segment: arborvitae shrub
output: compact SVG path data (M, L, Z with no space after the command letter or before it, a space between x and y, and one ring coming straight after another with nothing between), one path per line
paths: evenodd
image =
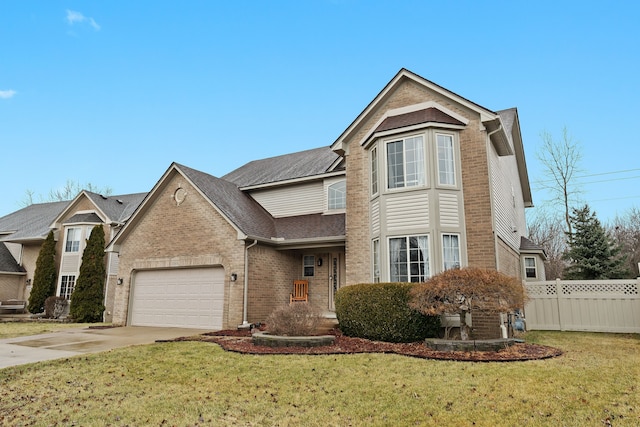
M103 312L105 308L103 304L104 296L104 286L106 270L105 267L105 255L104 251L105 245L104 229L99 225L93 228L83 253L81 266L76 286L71 297L70 316L77 322L101 322L103 319Z
M34 275L33 284L29 298L27 309L31 313L40 313L44 312L45 306L45 300L50 296L55 295L57 272L55 260L56 253L55 248L55 243L53 231L50 231L40 250L36 263L36 267Z
M440 327L440 317L427 316L409 307L410 290L416 285L412 283L377 283L375 284L362 284L343 287L336 293L335 306L341 332L348 336L390 342L413 342L422 340L429 337L437 337Z

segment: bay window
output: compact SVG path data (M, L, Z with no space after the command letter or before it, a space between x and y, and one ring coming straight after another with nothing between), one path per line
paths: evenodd
M460 253L459 234L443 234L442 237L443 261L443 267L445 271L451 269L460 268L461 265L460 260Z
M390 278L391 282L422 282L430 277L429 262L429 242L427 234L419 236L394 237L389 239L389 256Z
M79 252L80 242L81 228L67 228L67 237L65 243L65 252Z
M446 185L453 186L456 184L455 179L455 168L453 139L453 135L441 134L436 134L437 145L438 169L438 183L441 185Z
M389 189L417 186L423 186L426 182L424 140L422 136L414 136L386 143L387 155L387 184Z

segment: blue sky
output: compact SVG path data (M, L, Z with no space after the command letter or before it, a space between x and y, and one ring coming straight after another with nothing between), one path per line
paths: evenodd
M114 195L149 191L174 160L219 177L249 161L331 144L400 69L404 67L491 110L518 107L535 205L544 206L547 196L538 189L542 170L536 155L543 130L560 139L563 127L583 146L583 196L604 222L640 203L640 143L637 101L640 97L640 7L637 2L536 1L532 2L310 0L306 1L115 1L1 0L0 7L0 141L2 147L0 217L20 208L28 189L43 197L69 180L112 188Z

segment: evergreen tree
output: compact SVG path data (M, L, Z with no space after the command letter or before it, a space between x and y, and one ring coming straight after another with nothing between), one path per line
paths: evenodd
M569 261L569 265L565 270L564 279L590 280L623 278L631 274L626 270L624 256L621 256L619 247L615 245L596 216L595 212L591 212L589 206L585 206L579 209L573 208L570 218L573 232L567 233L569 248L564 257Z
M53 231L50 231L41 248L36 263L36 267L33 280L33 286L30 294L27 308L30 313L40 313L44 312L45 300L49 297L55 295L57 272L55 260L56 255L54 235Z
M105 308L103 304L104 297L105 269L104 259L105 237L103 227L99 225L94 227L83 253L79 274L74 291L71 297L70 316L77 322L101 322L103 318L103 312Z

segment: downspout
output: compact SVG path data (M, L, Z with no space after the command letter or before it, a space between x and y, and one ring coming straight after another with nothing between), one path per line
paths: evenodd
M253 243L245 247L245 251L244 274L244 281L243 304L243 321L242 326L248 326L248 319L247 321L248 313L248 275L249 271L248 254L248 250L254 246L258 244L257 238Z

